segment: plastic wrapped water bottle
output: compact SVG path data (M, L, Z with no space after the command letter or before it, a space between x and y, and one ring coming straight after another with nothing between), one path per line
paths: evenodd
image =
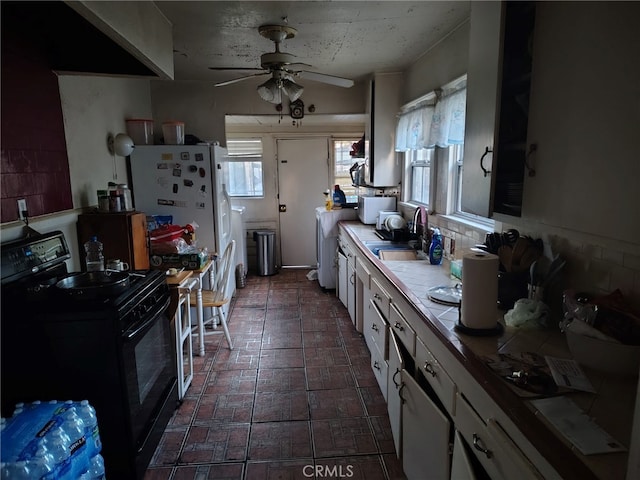
M90 467L89 471L91 480L104 480L106 477L104 461L103 457L99 454L97 454L91 458Z
M15 462L10 462L2 463L0 467L0 478L8 480L29 480L33 478L31 475L26 461L19 461Z
M70 439L68 435L63 431L61 427L56 427L49 432L48 432L44 438L43 445L46 450L53 458L53 469L61 476L61 472L68 470L68 465L70 462L70 448L69 450Z
M36 479L49 478L54 478L53 473L56 467L56 463L52 454L42 444L36 452L33 458L28 462L29 472L32 478Z
M105 269L104 264L103 246L102 242L98 241L97 236L92 236L90 240L85 243L84 246L86 253L86 268L88 272L93 271L102 271Z

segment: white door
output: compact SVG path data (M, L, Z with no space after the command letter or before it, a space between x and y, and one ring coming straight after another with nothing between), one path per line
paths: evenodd
M281 139L277 141L278 183L280 214L280 239L282 266L302 266L315 268L316 264L316 224L315 208L324 205L324 193L329 187L329 159L328 138L322 138L290 139Z

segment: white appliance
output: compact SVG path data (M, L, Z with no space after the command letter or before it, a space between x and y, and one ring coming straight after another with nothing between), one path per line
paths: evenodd
M363 224L376 224L378 215L379 212L383 210L396 210L396 196L390 196L384 197L380 196L358 196L358 217Z
M388 217L394 215L399 215L399 211L389 210L382 210L377 213L379 214L378 215L376 221L376 228L377 230L381 230L385 228L385 222L387 218Z
M318 207L316 211L317 238L316 243L318 280L320 286L326 289L335 289L337 272L336 269L336 257L338 230L337 222L341 220L357 220L357 212L353 209L343 209L327 211L325 207Z
M246 239L246 223L244 219L244 213L247 207L232 205L232 223L231 221L232 229L232 237L236 242L236 266L242 264L243 268L242 274L245 275L248 273L248 259Z
M184 225L195 222L197 226L195 233L198 247L206 247L210 253L222 253L231 239L231 203L225 187L223 175L223 164L227 159L227 150L217 145L155 145L153 146L136 146L130 158L131 175L134 205L137 210L149 215L173 215L173 224ZM232 274L230 281L231 292L235 292L235 278Z

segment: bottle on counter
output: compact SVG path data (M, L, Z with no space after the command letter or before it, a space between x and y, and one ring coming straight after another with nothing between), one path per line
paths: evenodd
M443 248L442 237L440 232L438 228L434 228L433 231L431 243L429 250L429 257L431 265L440 265L442 261L443 253Z
M105 271L104 263L103 246L102 242L98 241L97 237L93 236L90 240L85 243L84 246L86 253L86 268L88 272L95 271Z
M333 204L338 207L346 204L346 198L345 193L341 190L339 185L337 183L334 187L333 196L332 195Z
M124 211L134 211L132 200L131 190L129 188L127 184L118 184L117 189L121 197L121 203L122 201L121 209Z
M333 207L333 203L332 198L329 191L327 190L328 191L324 192L325 198L325 208L327 211L331 211Z

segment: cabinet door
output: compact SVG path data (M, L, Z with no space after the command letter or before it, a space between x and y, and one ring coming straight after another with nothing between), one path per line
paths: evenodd
M471 2L471 12L469 58L467 78L467 96L464 152L464 164L462 186L462 206L464 211L487 217L491 216L492 194L496 176L492 174L484 174L481 165L487 170L493 172L493 153L488 153L482 158L487 149L494 150L494 135L497 125L498 92L502 35L502 2Z
M403 470L409 480L423 480L427 471L430 478L439 479L450 479L450 459L449 454L450 432L450 424L449 420L423 390L407 371L403 369L401 373L402 385L400 394L403 401L402 410L402 444Z
M353 261L347 261L347 273L348 271L347 280L347 308L351 319L355 327L356 321L356 277L355 266Z
M451 480L476 480L476 475L474 471L474 467L470 456L465 445L465 442L457 430L454 437L454 444L452 460L451 475Z
M130 267L135 270L142 270L149 269L149 250L148 231L146 217L145 213L138 213L130 216L131 242L132 259L130 263Z
M401 373L404 368L404 362L395 336L392 332L389 336L389 341L387 395L387 405L389 418L397 457L400 458L402 449L402 428L402 404L400 396L401 378Z
M337 272L338 278L337 287L338 285L337 293L340 300L346 308L348 304L347 292L348 274L347 257L339 250L337 251L338 267Z

